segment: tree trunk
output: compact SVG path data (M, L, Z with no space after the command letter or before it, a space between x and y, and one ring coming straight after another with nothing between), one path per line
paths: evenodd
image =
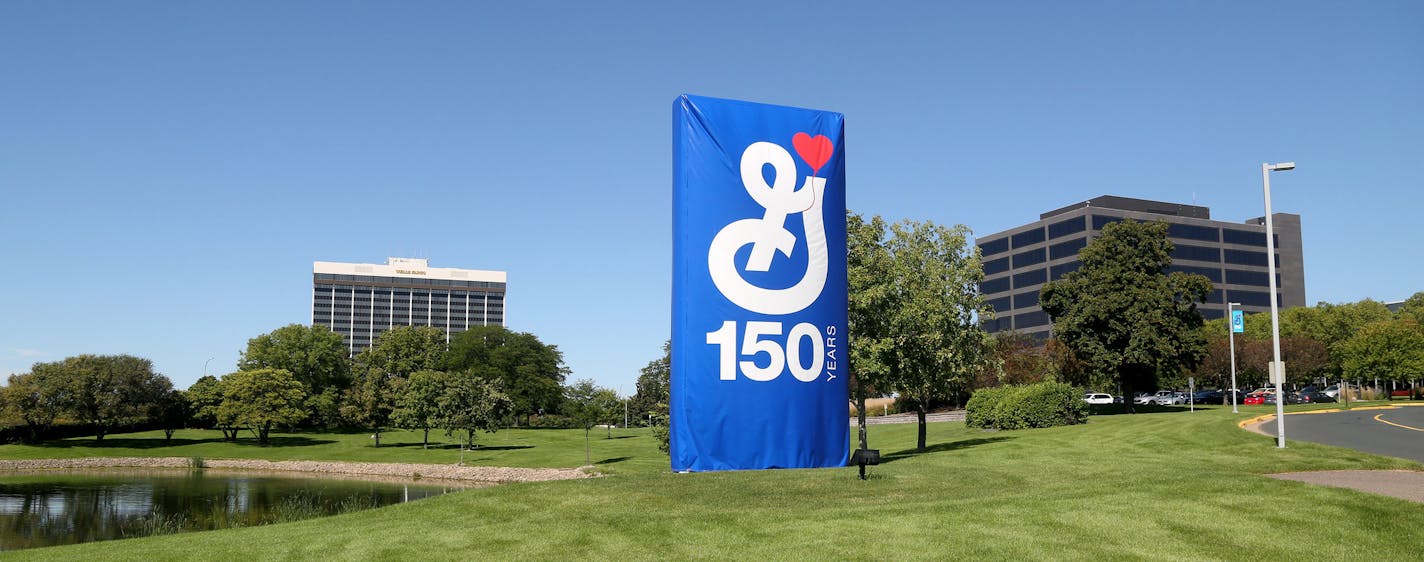
M611 430L612 424L607 424L606 426L607 432L607 437L605 438L611 439Z
M425 428L424 427L423 448L428 450L428 443L429 427Z
M99 425L101 426L96 426L96 442L102 442L106 432L105 426Z
M473 451L475 444L474 436L475 430L471 429L467 429L467 448Z
M927 435L926 406L924 400L917 400L918 435L917 446L918 450L925 451L927 444Z
M380 428L375 428L374 434L374 438L375 442L374 446L378 448L380 445L380 441L381 433Z
M165 442L170 441L176 429L164 428L165 438Z
M858 388L856 394L856 403L858 415L858 427L859 449L868 449L867 426L866 401L864 390Z
M269 424L263 424L259 427L258 436L259 444L266 445L268 442L268 438L271 426L270 422Z

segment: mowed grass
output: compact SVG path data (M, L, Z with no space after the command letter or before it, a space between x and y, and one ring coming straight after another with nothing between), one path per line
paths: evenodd
M1201 411L1093 417L1085 426L987 433L956 423L931 424L928 452L913 452L915 425L871 426L871 444L886 456L867 481L857 480L855 468L671 474L648 434L636 433L628 439L593 440L595 460L629 457L606 465L619 468L601 479L496 486L341 516L268 526L23 551L15 557L119 560L204 559L940 559L1317 559L1416 560L1424 506L1388 497L1271 479L1262 475L1279 471L1341 469L1424 469L1418 463L1301 442L1277 450L1272 439L1237 429L1236 421L1269 412L1267 407L1243 407L1240 415L1219 406ZM504 439L529 439L530 448L490 452L509 461L526 459L538 465L564 457L582 465L582 431L503 431L485 440L493 449ZM332 435L333 443L308 445L306 451L351 454L360 444ZM34 448L2 447L0 457L34 453ZM250 448L276 459L289 448ZM533 449L576 446L576 451L535 454Z
M531 467L577 467L585 464L585 435L583 430L503 429L497 433L477 433L475 449L462 452L460 445L462 434L448 438L442 431L431 431L429 449L422 448L422 432L401 430L382 432L380 447L375 447L370 432L346 432L272 433L270 445L262 446L247 431L235 442L223 442L221 432L214 430L179 430L166 442L161 431L111 435L98 442L92 437L73 438L34 445L0 445L0 459L76 458L81 457L186 457L281 460L330 460L334 461L451 464L461 461L468 465ZM630 469L648 471L668 467L666 455L659 460L655 444L649 452L650 434L646 429L614 429L610 431L600 428L588 433L588 462L605 471L614 472Z

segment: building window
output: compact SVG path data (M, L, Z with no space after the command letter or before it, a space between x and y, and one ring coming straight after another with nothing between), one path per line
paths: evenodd
M982 241L978 244L982 256L989 256L1004 252L1009 249L1009 241L1007 237L989 241Z
M1042 242L1045 240L1044 229L1041 227L1031 230L1012 235L1012 244L1015 249Z
M1172 237L1213 242L1219 242L1219 234L1217 228L1176 223L1169 223L1168 230L1168 235Z
M1050 322L1048 315L1042 311L1035 311L1014 315L1014 324L1016 329L1022 329L1046 325Z
M1265 252L1255 252L1257 251L1224 249L1225 262L1232 264L1265 267L1269 266ZM1277 264L1279 262L1277 257Z
M991 275L1003 272L1008 270L1010 258L1008 257L1001 258L987 261L983 263L983 267L985 275Z
M1014 269L1021 268L1030 265L1041 263L1046 260L1046 253L1044 247L1032 250L1025 251L1013 255L1012 265Z
M1010 288L1010 277L1004 277L980 282L980 290L982 294L993 294L1008 291Z
M1265 247L1266 244L1265 233L1230 229L1222 229L1223 242L1227 243Z
M1270 279L1268 272L1247 271L1241 270L1227 269L1225 278L1227 283L1265 287L1269 287ZM1278 277L1278 284L1279 286L1279 274Z
M1079 238L1052 245L1049 249L1049 257L1054 260L1067 257L1075 256L1088 242L1086 238Z
M1026 307L1038 306L1040 293L1035 290L1020 293L1013 295L1013 305L1015 309L1028 308Z
M1175 244L1172 254L1173 259L1180 259L1218 263L1221 261L1221 253L1219 248L1198 246L1183 244Z
M1059 279L1068 273L1075 271L1081 268L1082 262L1076 260L1074 261L1058 265L1051 266L1051 278L1055 280Z
M1086 217L1077 217L1048 225L1049 238L1054 239L1078 232L1086 231Z
M1014 288L1022 288L1034 285L1045 283L1047 279L1047 269L1037 269L1017 274L1013 276Z
M1007 296L1004 297L986 300L986 304L992 308L997 313L1002 313L1011 310L1011 298Z
M1100 215L1093 215L1092 218L1094 230L1101 230L1108 224L1125 220L1123 217L1108 216Z
M1205 276L1213 283L1221 283L1222 277L1221 270L1217 268L1209 268L1172 264L1167 267L1167 272L1180 272Z

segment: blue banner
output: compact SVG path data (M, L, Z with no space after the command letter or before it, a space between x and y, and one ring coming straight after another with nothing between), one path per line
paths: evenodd
M670 465L676 471L828 467L845 466L849 449L844 143L844 116L838 113L685 95L674 102L673 275Z
M1244 320L1243 311L1239 310L1233 310L1231 316L1231 328L1234 333L1244 333Z

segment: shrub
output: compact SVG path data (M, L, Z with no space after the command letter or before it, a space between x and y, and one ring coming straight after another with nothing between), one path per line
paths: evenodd
M1024 386L1011 385L978 390L966 405L966 424L971 427L1002 429L1006 430L1047 427L1077 424L1085 421L1088 413L1087 405L1082 399L1082 391L1067 384L1054 382L1043 382Z

